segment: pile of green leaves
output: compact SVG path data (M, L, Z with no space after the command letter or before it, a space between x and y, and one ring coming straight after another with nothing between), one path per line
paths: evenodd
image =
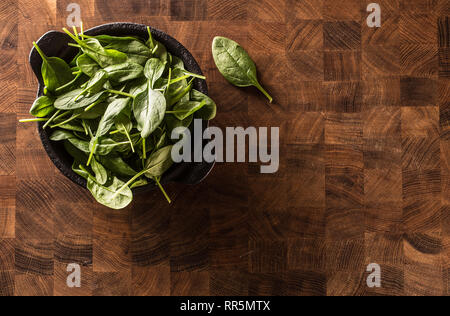
M216 104L207 96L193 88L193 82L196 77L204 81L205 77L187 71L182 60L170 54L163 44L153 39L148 27L149 38L145 40L134 37L117 37L105 35L88 36L74 29L74 33L64 30L74 41L68 45L78 48L79 52L69 64L57 57L47 57L35 43L33 43L43 60L42 67L42 75L45 86L44 94L35 101L29 112L36 118L21 122L40 121L45 122L44 128L50 130L50 140L57 142L64 142L65 149L74 159L72 170L87 180L87 187L98 202L113 209L121 209L130 204L133 198L132 189L154 182L161 189L170 204L170 200L160 183L162 176L172 165L171 152L173 143L170 137L172 130L178 127L188 128L195 117L207 120L213 119L216 114Z

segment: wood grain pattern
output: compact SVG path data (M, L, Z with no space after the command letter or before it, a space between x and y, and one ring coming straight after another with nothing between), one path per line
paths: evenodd
M109 22L128 21L147 24L162 29L182 42L195 56L207 76L211 96L218 102L219 110L213 125L223 128L230 126L257 126L280 127L280 168L278 173L261 175L258 164L218 164L203 183L194 187L172 184L166 188L175 203L169 206L157 191L136 197L134 204L120 212L109 210L97 204L86 190L76 186L58 172L43 150L35 124L18 124L16 120L29 117L28 111L35 97L37 82L28 63L28 55L34 41L47 31L66 26L68 0L5 0L0 3L0 45L2 52L0 59L0 230L0 295L100 296L105 295L299 295L450 295L450 1L444 0L379 0L382 11L382 28L367 28L366 7L372 0L184 0L78 1L86 28ZM233 38L245 47L257 64L260 81L276 98L271 105L253 88L238 89L230 85L217 70L210 52L211 41L217 34ZM366 286L366 266L371 263L381 264L383 287L371 289ZM68 288L66 284L68 263L81 265L82 288Z

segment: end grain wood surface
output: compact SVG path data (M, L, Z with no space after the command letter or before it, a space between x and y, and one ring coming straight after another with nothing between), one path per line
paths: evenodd
M207 76L211 95L218 103L218 116L212 123L217 126L281 126L281 168L276 175L261 175L254 164L218 164L206 181L194 187L171 185L167 188L175 203L168 205L158 191L139 198L125 211L111 211L97 204L87 191L74 185L57 171L42 148L35 125L17 124L18 119L26 118L35 96L37 82L26 60L33 42L47 31L66 26L68 0L3 0L0 4L0 82L0 295L379 295L450 295L450 289L450 0L377 0L382 9L382 28L368 29L366 6L373 0L78 0L86 28L117 20L144 23L163 30L178 39L194 54ZM232 37L247 49L258 65L262 83L272 92L276 102L271 105L253 89L238 89L228 84L215 68L210 51L211 40L217 35ZM70 290L66 285L66 267L70 262L82 265L82 288ZM369 289L365 284L369 263L379 263L382 269L382 289Z

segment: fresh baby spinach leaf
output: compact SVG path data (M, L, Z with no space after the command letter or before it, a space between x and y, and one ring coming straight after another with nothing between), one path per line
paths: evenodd
M49 91L54 92L58 88L64 85L73 80L74 77L71 70L69 66L65 61L60 58L56 57L47 57L35 42L32 42L35 48L43 60L41 68L42 77L44 82L44 84Z
M213 50L213 56L217 67L223 76L232 84L239 87L245 87L254 86L258 88L272 103L273 99L268 93L258 82L256 66L254 62L245 50L236 42L230 39L223 37L216 37L213 41L212 52Z
M126 63L115 65L105 68L105 70L108 74L110 79L113 83L118 84L126 82L132 80L140 78L143 76L144 68L140 65L136 63L130 62L126 62Z
M137 95L134 101L133 106L133 110L135 118L138 124L138 130L141 131L141 137L144 139L149 137L151 133L155 131L156 129L161 123L163 121L166 109L166 100L164 96L161 92L153 90L150 86L150 82L148 82L146 90Z
M47 116L53 113L55 110L54 104L55 100L54 98L46 96L42 96L35 100L30 110L30 114L36 117L42 118Z

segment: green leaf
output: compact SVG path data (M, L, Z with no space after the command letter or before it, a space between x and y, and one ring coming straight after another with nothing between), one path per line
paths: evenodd
M192 115L196 112L203 108L205 106L206 102L204 99L202 102L192 101L184 102L180 102L174 106L173 110L173 114L180 120L183 120Z
M122 133L128 132L127 133L131 132L132 128L133 128L133 124L131 120L127 115L122 112L115 118L114 122L116 129Z
M79 175L87 180L88 180L89 176L89 173L85 171L86 169L86 167L84 167L84 170L80 168L80 164L81 166L83 163L82 161L76 160L75 160L72 166L72 170Z
M67 63L63 59L56 57L47 57L34 41L33 44L40 55L43 61L41 68L42 77L44 82L44 84L49 91L54 92L58 88L64 85L73 80L74 77L72 73L71 69Z
M104 70L99 70L86 84L84 89L80 95L83 94L88 93L91 95L99 93L103 88L103 87L108 80L108 73Z
M129 92L130 94L135 96L142 92L146 90L148 84L148 80L144 77L128 82L127 87L129 90Z
M213 56L217 67L223 76L231 83L236 86L241 87L255 86L272 102L273 100L271 96L266 92L258 82L257 75L256 65L248 54L239 44L232 40L224 37L216 37L213 41Z
M142 178L143 179L140 179L136 181L130 185L130 189L134 189L140 187L146 186L148 185L148 181L146 179Z
M91 120L99 118L103 116L108 106L108 102L104 102L95 106L88 111L86 111L83 109L78 109L74 111L75 116L76 115L80 115L77 117L80 119L84 119Z
M141 138L148 138L156 129L161 123L163 121L166 109L166 100L163 94L150 88L150 82L149 82L146 90L136 96L135 100L134 98L133 109L135 118L138 124L138 130L141 131Z
M54 104L55 108L62 110L73 110L77 109L84 108L93 104L96 102L107 99L108 92L104 91L98 93L92 96L86 97L81 97L77 100L78 96L84 91L81 89L76 89L65 94L57 98Z
M129 98L119 98L110 103L105 112L102 118L99 123L97 131L95 135L96 138L106 135L114 124L115 122L115 118L126 108L129 103L131 99Z
M113 182L110 186L102 185L98 183L89 177L88 180L88 188L96 200L101 204L110 208L119 210L125 208L132 202L133 196L131 189L128 187L122 188L125 183L115 177L113 178ZM121 187L122 189L119 194L116 194Z
M99 138L95 147L95 151L94 153L101 156L105 156L108 155L115 150L120 151L127 148L129 146L129 142L117 142L114 140L110 138ZM91 142L88 144L89 154L94 148L94 146L96 138L92 138Z
M166 63L168 60L168 53L166 47L161 43L157 41L154 41L155 45L157 45L157 48L153 55L155 57L161 60L161 62Z
M53 112L55 111L54 103L55 99L51 97L46 96L42 96L35 100L30 110L30 114L36 117L40 117L41 118L45 117L49 115Z
M131 41L138 40L138 38L129 36L127 37L122 37L106 35L102 35L90 36L85 35L86 38L93 38L98 40L103 43L107 43L107 44L111 43L115 41L122 41L127 42Z
M108 178L108 173L106 169L94 158L93 157L90 165L92 169L92 170L95 174L96 179L98 183L99 184L103 185L107 182Z
M156 58L153 58L148 60L145 66L144 72L145 76L150 82L150 89L154 89L156 81L161 78L163 74L165 69L165 65L160 60Z
M74 134L69 131L63 130L57 130L53 132L50 137L50 140L55 141L70 140L68 139L75 138Z
M67 141L64 142L64 147L65 149L69 154L71 156L77 161L86 161L87 159L87 154L80 150L69 142Z
M68 141L76 148L82 152L89 154L90 153L89 142L76 138L69 138Z
M128 60L136 63L142 65L144 65L148 59L152 57L152 52L145 44L140 41L135 39L131 40L125 40L121 39L123 40L119 40L111 41L106 48L109 49L113 49L127 54Z
M192 92L191 93L190 100L200 102L205 101L205 106L199 110L196 114L196 116L204 120L208 121L213 119L216 117L217 109L216 103L209 97L201 92L194 89L190 91Z
M171 64L172 68L185 69L185 67L184 63L181 58L180 58L176 56L172 56L172 62Z
M108 169L114 173L115 173L121 176L128 176L132 177L136 175L137 173L134 169L129 166L119 155L115 155L111 154L112 155L103 156L99 157L101 163Z
M83 54L77 58L77 65L80 70L85 74L90 77L92 77L102 68L95 61L86 54Z
M144 170L145 170L145 176L151 179L155 178L160 177L173 165L173 161L171 155L171 153L173 146L166 146L151 155L146 162Z
M180 120L173 115L171 114L167 114L165 118L166 126L167 124L168 134L171 135L173 130L179 127L183 127L188 128L192 123L193 119L193 115L192 115L188 117L183 120Z
M144 70L142 66L136 63L128 62L111 66L104 69L108 74L110 80L114 83L121 83L132 80L142 77Z
M97 39L89 38L83 41L78 40L77 42L81 47L84 53L94 60L101 68L105 68L112 65L124 63L127 59L127 54L111 49L105 49L100 43Z

